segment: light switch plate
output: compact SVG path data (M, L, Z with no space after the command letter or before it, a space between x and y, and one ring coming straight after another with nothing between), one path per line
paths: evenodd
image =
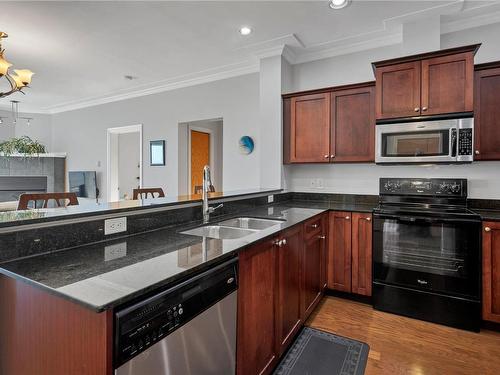
M268 203L273 203L274 201L274 195L268 195Z
M117 233L124 232L127 230L127 218L125 217L119 217L121 218L109 219L105 220L105 224L104 233L105 235L109 235Z

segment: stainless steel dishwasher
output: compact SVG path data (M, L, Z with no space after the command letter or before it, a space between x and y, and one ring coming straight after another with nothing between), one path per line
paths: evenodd
M230 375L235 373L236 351L237 276L237 260L233 259L133 305L116 312L115 317L115 351L114 355L115 375Z

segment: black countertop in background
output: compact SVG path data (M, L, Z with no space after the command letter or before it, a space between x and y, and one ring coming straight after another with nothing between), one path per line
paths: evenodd
M237 255L237 251L243 249L247 246L306 220L327 210L329 208L303 208L301 204L287 202L283 205L263 206L231 216L247 216L285 219L280 224L239 239L229 240L220 240L182 234L180 232L202 224L198 221L188 226L167 228L104 242L17 260L0 264L0 273L12 277L76 302L98 312L115 307L159 287L171 284L192 274L206 269L210 266Z

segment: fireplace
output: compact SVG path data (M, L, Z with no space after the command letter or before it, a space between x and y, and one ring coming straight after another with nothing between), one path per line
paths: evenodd
M38 193L47 192L47 176L0 176L0 202L18 201L20 195L27 192Z

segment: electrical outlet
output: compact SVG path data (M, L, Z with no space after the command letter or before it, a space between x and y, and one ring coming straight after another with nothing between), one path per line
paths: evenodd
M105 246L104 260L107 262L116 259L126 256L127 250L127 242L120 242L122 243L112 244L114 245Z
M316 181L316 187L319 189L323 189L324 185L324 182L322 178L318 178Z
M310 188L316 188L316 181L315 179L311 179L310 182Z
M274 201L274 195L268 195L268 203L273 203Z
M105 220L105 223L104 234L107 235L123 232L127 231L127 218L125 217L120 217L122 218L111 219Z

